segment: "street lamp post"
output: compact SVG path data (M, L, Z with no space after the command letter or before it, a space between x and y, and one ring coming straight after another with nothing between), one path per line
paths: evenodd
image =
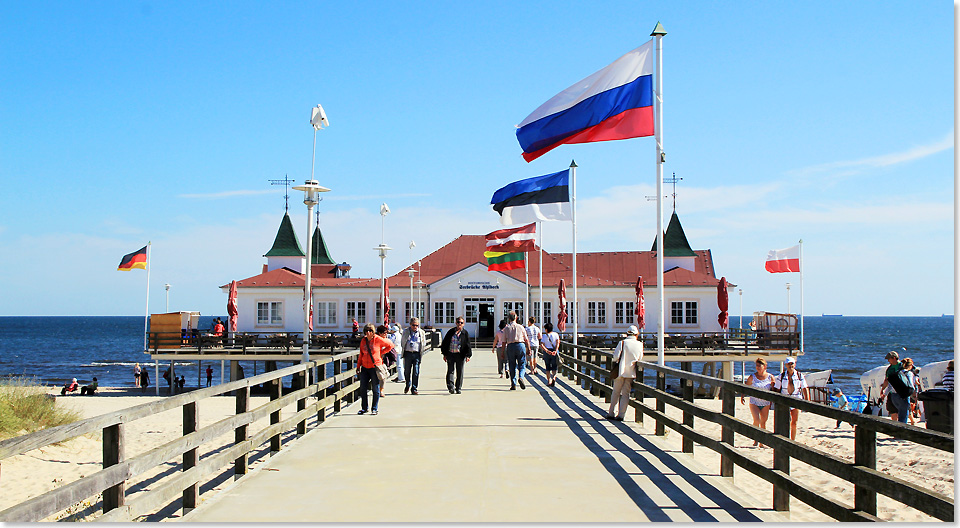
M406 270L410 278L410 309L408 312L408 324L410 318L414 317L414 299L413 295L414 281L415 271L412 266L407 270Z
M742 304L743 298L743 291L741 287L738 291L739 293L740 306L740 310L739 325L740 329L743 329L742 319L743 315L743 302Z
M416 312L419 318L423 319L425 315L421 310L422 303L421 298L421 294L423 287L425 284L423 281L418 279L416 283L417 287L417 297Z
M380 208L381 222L381 242L379 246L373 249L378 250L381 261L380 297L381 309L381 318L386 309L384 295L385 273L385 259L387 255L387 251L393 249L385 245L384 236L384 223L385 217L390 211L390 210L386 203L382 203Z
M786 283L787 301L787 313L790 314L790 293L791 283Z
M304 202L308 207L307 222L307 248L306 269L304 291L304 327L303 344L302 363L310 362L309 353L311 309L312 304L311 291L312 252L313 208L319 201L317 195L321 192L329 192L330 189L320 186L316 180L307 180L304 185L292 187L296 190L304 191Z
M166 284L164 285L165 289L165 293L166 297L165 301L165 313L169 313L169 291L171 286L170 284Z

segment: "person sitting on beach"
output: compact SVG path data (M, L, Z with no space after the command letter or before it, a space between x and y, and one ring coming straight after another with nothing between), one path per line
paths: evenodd
M767 371L767 364L764 358L757 358L755 365L756 372L748 377L744 384L763 390L770 390L774 382L774 376ZM749 403L749 407L753 416L753 425L762 429L766 429L766 424L771 406L771 402L751 395ZM754 441L753 447L760 445L759 441ZM744 403L744 397L741 395L741 404Z
M784 363L785 369L775 380L774 385L775 389L781 393L789 396L798 397L804 400L809 400L809 390L804 377L800 371L796 369L796 360L792 357L787 357ZM800 410L796 408L791 408L790 411L791 422L790 426L791 432L791 440L795 440Z
M944 373L940 383L943 387L950 391L954 391L954 369L953 360L950 360L947 365L947 369Z
M78 390L78 383L76 378L72 378L72 381L65 384L64 385L61 391L61 395L64 395L69 392L74 392Z
M93 395L97 393L98 387L98 381L97 377L93 377L93 381L90 385L82 386L80 394L83 395Z

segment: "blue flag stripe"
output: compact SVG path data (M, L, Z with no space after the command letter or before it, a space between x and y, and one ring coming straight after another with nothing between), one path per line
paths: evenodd
M522 180L509 184L497 190L494 194L490 203L495 204L502 202L508 199L522 194L545 190L554 187L567 187L569 184L569 169L542 176L535 177ZM569 197L567 199L561 201L569 201Z

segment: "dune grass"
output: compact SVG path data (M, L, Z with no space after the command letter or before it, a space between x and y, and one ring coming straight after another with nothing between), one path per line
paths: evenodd
M79 412L57 406L54 398L48 396L44 387L34 378L14 377L0 380L0 440L22 435L43 429L77 421L81 418Z

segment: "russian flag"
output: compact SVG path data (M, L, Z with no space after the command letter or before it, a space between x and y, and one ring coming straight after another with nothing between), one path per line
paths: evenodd
M564 90L539 107L518 125L517 138L523 150L523 158L529 162L562 144L568 144L615 140L654 135L653 86L654 38L624 55L611 64Z
M769 272L773 273L792 272L800 272L800 245L780 250L769 250L764 268Z

